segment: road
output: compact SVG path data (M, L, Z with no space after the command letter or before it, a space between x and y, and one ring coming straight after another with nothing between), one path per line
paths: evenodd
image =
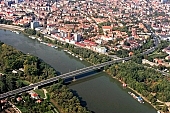
M17 113L22 113L16 106L9 101L8 101L10 105L14 108Z
M159 72L164 76L170 76L170 73L169 73L156 69L153 68L154 70Z
M153 68L154 67L144 66L145 68L149 68L161 73L163 76L170 76L170 73L157 69Z
M154 38L153 37L154 43L155 46L142 53L140 53L144 55L145 54L149 54L153 52L153 50L154 52L156 48L158 48L159 43L159 39L153 32L152 35Z

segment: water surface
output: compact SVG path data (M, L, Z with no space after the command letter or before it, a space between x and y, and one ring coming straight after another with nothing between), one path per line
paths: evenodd
M76 81L69 85L69 88L73 90L78 93L78 94L82 99L85 103L88 108L96 113L156 113L156 110L150 105L146 103L145 104L141 104L130 96L127 92L130 90L126 89L123 89L122 84L115 80L110 77L110 76L103 72L98 73L92 76L92 77L81 80ZM59 49L55 50L55 49L42 44L35 40L29 38L21 34L16 34L9 31L0 30L0 40L5 43L12 46L26 54L28 53L36 56L40 58L50 65L59 72L64 73L78 69L82 68L86 66L89 66L90 64L84 61L80 61L80 60L66 53L62 50Z

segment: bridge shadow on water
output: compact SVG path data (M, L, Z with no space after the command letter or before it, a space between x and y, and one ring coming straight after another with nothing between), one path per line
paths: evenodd
M93 78L97 78L93 76L101 72L102 72L103 68L100 69L98 69L87 72L83 74L79 74L75 76L75 79L74 77L70 78L64 80L64 84L66 85L70 85L72 82L76 81L77 84L77 81L82 80L82 79L89 80L90 77L90 79ZM84 99L78 95L77 91L76 91L72 89L69 90L73 93L74 96L78 97L79 100L81 105L84 107L85 107L89 110L91 109L88 109L86 101L82 100ZM50 83L47 85L40 86L39 88L45 87L53 84L58 83L58 81L55 82L51 83ZM57 72L60 76L62 74L58 72ZM91 111L91 113L96 113L93 111Z
M64 82L67 86L68 85L72 82L76 81L87 78L91 77L96 74L102 71L102 69L97 69L92 71L91 71L81 74L79 74L74 77L69 78L64 80Z
M75 78L69 78L64 80L64 84L67 85L69 85L75 81L77 84L80 80L85 79L85 81L90 79L95 75L101 72L102 72L103 69L101 68L102 69L98 69L88 72L87 72L83 74L76 75ZM76 90L70 89L70 90L74 95L74 96L78 97L79 101L80 99L80 104L84 107L85 107L89 110L92 112L90 113L95 113L95 112L90 110L90 109L88 109L86 101L84 101L82 97L78 94ZM94 78L96 78L95 76Z
M68 78L69 79L64 79L64 83L65 85L69 85L73 82L76 81L76 82L83 79L87 79L93 77L93 75L94 75L101 72L103 70L101 69L95 69L97 70L90 71L82 74L78 74L74 77ZM54 81L56 82L52 82L44 85L39 86L39 88L40 88L52 85L56 83L58 83L58 81ZM56 72L58 75L59 76L62 74L60 72Z
M82 97L79 96L77 92L77 91L71 89L70 91L72 92L74 96L75 96L79 99L81 106L85 107L89 110L87 106L86 100L85 102L82 98ZM91 113L96 113L93 111L91 111Z

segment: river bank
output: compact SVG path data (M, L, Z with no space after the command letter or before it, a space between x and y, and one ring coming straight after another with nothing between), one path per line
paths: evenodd
M132 88L127 85L124 87L128 88L134 92L141 97L148 103L152 106L157 110L156 106L155 106L152 104L151 103L147 98L142 95ZM112 78L117 80L118 81L122 83L122 88L124 83L124 82L115 77L112 76ZM111 74L109 72L108 74L111 76Z
M0 28L8 30L13 30L24 31L25 28L17 26L12 25L0 24Z
M87 110L85 108L81 107L81 104L80 104L77 106L75 107L80 107L85 110ZM16 38L18 38L23 34L17 35L19 34L15 34L14 35L18 37ZM10 32L8 33L12 34L14 33L7 31L3 31L6 32ZM31 55L30 52L25 52L28 53L30 54L28 55ZM38 41L33 41L35 42L36 42ZM79 99L77 98L76 98L77 100ZM20 41L22 42L21 39ZM34 40L30 40L32 41ZM40 44L39 42L38 44ZM61 106L60 108L62 108ZM11 28L11 30L12 30L12 29ZM2 30L1 29L1 31L2 31ZM8 36L7 35L7 37L8 37ZM24 44L23 43L23 45L24 45ZM42 44L41 43L41 45L42 45ZM32 50L33 50L33 49L32 48ZM44 57L44 54L43 55ZM34 56L34 55L33 54L33 56ZM48 62L48 64L49 64L49 63ZM62 71L61 70L61 72L62 72ZM50 74L50 73L49 72L49 74ZM49 75L49 77L50 77L50 76ZM69 93L69 90L68 91ZM71 93L71 92L70 91L70 93ZM75 97L74 98L75 100ZM61 97L61 99L62 99L62 98ZM64 100L64 99L63 98L63 100ZM78 103L77 102L77 104L78 104ZM70 106L71 106L71 105L70 104ZM57 106L57 108L58 108L58 107ZM60 111L60 110L59 109L59 111ZM17 40L18 40L18 39L17 39Z

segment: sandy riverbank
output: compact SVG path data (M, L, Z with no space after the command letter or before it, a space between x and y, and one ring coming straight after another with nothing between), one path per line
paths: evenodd
M13 25L0 24L0 28L2 29L9 30L13 30L24 31L25 28Z

